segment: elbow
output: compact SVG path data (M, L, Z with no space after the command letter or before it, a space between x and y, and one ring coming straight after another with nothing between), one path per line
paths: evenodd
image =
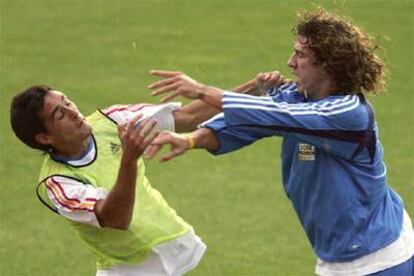
M116 220L113 216L109 217L106 217L101 214L96 216L100 226L103 228L111 228L119 230L128 230L131 222L131 218L117 219Z
M119 230L128 230L130 226L132 219L132 210L120 212L118 207L116 210L105 208L105 200L98 200L95 205L94 209L95 215L99 223L102 228L111 228Z
M125 231L129 229L130 223L131 222L106 222L101 224L101 227L106 228L111 228L119 230L121 230Z
M112 227L110 227L118 230L122 230L125 231L129 229L130 224L129 223L127 224L123 224L115 225Z

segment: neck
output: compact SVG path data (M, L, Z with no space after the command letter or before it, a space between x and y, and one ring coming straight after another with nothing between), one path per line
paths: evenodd
M329 81L325 81L327 82L323 82L319 83L319 87L312 89L306 91L309 98L313 100L319 100L327 97L332 94L335 90L335 89L331 82Z
M89 145L89 135L87 138L81 141L76 142L72 143L69 145L67 144L63 146L58 147L58 148L54 154L54 155L63 157L70 158L81 156L82 153L86 151Z

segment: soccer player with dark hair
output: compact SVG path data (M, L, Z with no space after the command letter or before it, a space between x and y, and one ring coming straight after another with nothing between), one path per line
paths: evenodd
M163 132L153 142L147 152L149 158L153 157L164 144L172 145L171 151L160 159L165 162L193 148L207 149L214 154L223 154L240 149L264 137L279 136L283 138L281 157L284 189L293 206L317 256L316 273L320 275L414 275L414 233L411 220L404 208L402 198L388 186L382 148L378 135L378 127L375 121L373 108L366 99L366 94L376 94L385 86L385 65L375 53L376 47L370 37L348 19L318 9L300 16L294 31L296 38L293 53L287 62L296 78L293 82L286 83L278 72L263 73L240 87L246 91L266 92L266 96L255 96L238 94L202 84L179 72L157 71L152 73L164 78L150 85L154 95L167 93L163 101L182 95L190 99L199 99L223 112L202 124L201 128L187 135Z
M76 105L62 93L47 86L32 86L14 97L11 106L11 125L17 137L28 146L45 152L46 156L41 169L37 194L40 201L51 210L67 219L79 236L89 247L97 260L97 275L107 276L146 275L181 275L195 267L203 256L206 246L194 232L192 226L183 220L166 202L158 191L152 188L145 175L145 167L141 157L143 152L158 132L162 130L179 131L192 130L197 123L211 116L208 109L201 111L194 105L181 108L177 102L161 105L140 104L130 105L116 105L96 111L86 118L80 113Z

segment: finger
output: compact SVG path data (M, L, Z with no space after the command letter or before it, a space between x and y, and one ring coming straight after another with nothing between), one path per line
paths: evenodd
M273 74L268 73L264 73L266 74L263 74L262 80L265 82L271 79L272 75Z
M168 153L162 157L161 156L160 162L165 162L170 160L180 155L185 151L181 149L174 149Z
M163 131L153 140L152 144L155 145L159 145L161 146L165 144L171 143L173 140L172 132L167 131ZM177 133L176 135L178 135Z
M160 70L151 70L150 73L151 74L155 76L164 77L173 77L182 74L182 72L176 71Z
M272 73L270 78L269 80L271 84L275 84L281 79L281 75L278 73Z
M152 92L151 95L156 96L162 94L163 94L172 90L175 90L177 87L178 86L176 82L175 82L171 84L158 89Z
M151 159L162 149L163 145L156 144L152 143L161 136L163 136L163 132L159 133L160 132L156 132L152 134L150 138L148 138L148 143L146 143L145 148L143 155L145 159Z
M272 73L271 74L271 79L279 79L281 76L282 75L278 72L274 72Z
M277 75L275 75L272 80L272 83L274 87L278 87L279 86L283 83L284 79L283 75L279 74Z
M151 118L146 118L140 121L130 129L127 133L130 137L138 140L139 140L141 144L143 139L144 140L145 139L145 135L143 135L147 133L142 133L142 130L149 126L147 125Z
M258 73L256 77L256 80L261 81L262 81L262 80L264 77L264 73Z
M284 79L283 75L280 75L280 77L277 82L277 86L279 86L283 84L284 83Z
M148 86L149 89L153 89L167 85L168 85L175 82L178 79L175 77L168 77L170 78L163 79L155 82Z
M150 144L145 150L143 155L145 159L149 160L153 158L162 148L164 146L160 145Z
M163 131L162 132L155 136L154 141L153 139L150 145L149 145L145 151L145 155L147 159L152 159L162 148L165 144L172 144L173 140L173 138L170 131Z
M249 81L244 84L241 85L236 88L236 90L242 91L242 92L246 91L246 90L251 88L252 84L254 84L256 81L256 79L253 79Z
M165 102L169 101L174 98L180 95L180 92L178 91L174 91L176 92L173 92L166 96L161 99L160 102L164 103Z
M120 139L121 141L125 133L126 125L127 124L123 124L121 125L117 125L118 133L118 135Z
M143 114L141 113L136 116L130 121L129 121L127 125L126 130L127 133L131 132L135 127L137 123L143 116Z
M271 77L271 73L261 73L258 75L258 79L263 82L268 81Z
M151 132L148 137L145 138L143 146L145 148L147 148L159 134L159 132Z
M157 123L157 121L153 119L150 119L142 124L141 124L139 132L142 137L146 137L154 128Z

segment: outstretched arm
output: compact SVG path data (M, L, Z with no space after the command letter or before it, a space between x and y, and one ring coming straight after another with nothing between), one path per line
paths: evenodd
M205 149L213 151L219 148L219 143L214 132L207 128L201 128L189 134L179 134L167 131L162 132L156 137L148 148L145 152L145 159L152 159L160 150L166 144L170 145L170 152L160 158L160 162L168 161L184 153L189 150L194 148L201 149Z
M198 125L203 122L212 117L220 112L220 110L216 108L209 105L201 100L195 100L190 103L177 110L173 111L172 116L173 114L175 125L175 131L179 133L186 132L190 132L196 130Z
M221 96L224 91L221 89L210 86L205 85L196 81L188 76L180 72L170 71L151 71L154 72L163 72L158 75L165 78L154 83L148 87L153 90L152 95L155 96L168 93L167 95L160 99L161 102L167 102L180 95L192 100L200 99L211 106L221 111Z
M181 72L158 70L152 70L150 73L155 76L161 77L162 79L151 84L149 88L154 90L152 94L157 95L172 92L160 100L163 102L167 101L179 95L182 95L195 100L182 108L174 112L176 132L186 132L195 130L200 123L210 118L220 112L221 99L220 94L223 90L213 87L209 87L198 82ZM274 72L260 73L254 78L230 90L245 94L264 95L268 89L279 86L285 82L282 75L277 71ZM179 90L188 90L181 94Z

